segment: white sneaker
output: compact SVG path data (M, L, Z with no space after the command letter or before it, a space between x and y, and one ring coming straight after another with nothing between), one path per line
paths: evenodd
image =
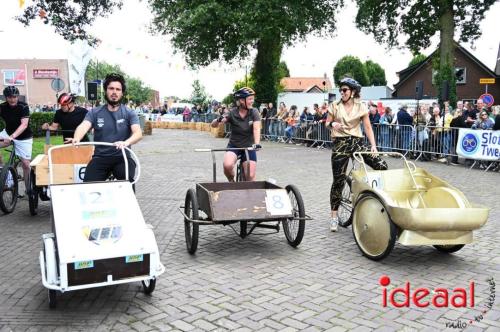
M332 217L330 223L330 229L332 232L336 232L338 229L338 217Z

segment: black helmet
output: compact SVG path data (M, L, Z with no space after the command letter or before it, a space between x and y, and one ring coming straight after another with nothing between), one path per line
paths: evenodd
M349 86L352 90L357 90L355 91L361 92L361 85L355 80L351 78L347 77L345 77L339 82L339 86L345 85Z
M13 86L6 86L3 91L3 96L4 94L5 98L15 96L19 96L19 91L17 87Z
M233 94L235 99L243 99L248 97L249 96L255 95L255 91L252 89L248 87L242 87Z

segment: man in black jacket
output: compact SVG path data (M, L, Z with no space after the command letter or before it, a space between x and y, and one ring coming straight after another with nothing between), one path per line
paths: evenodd
M409 151L410 148L413 119L411 115L407 111L407 105L402 106L397 114L397 122L399 126L399 140L401 143L402 153Z

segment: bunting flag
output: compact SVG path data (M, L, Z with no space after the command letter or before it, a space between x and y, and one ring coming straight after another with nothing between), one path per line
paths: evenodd
M22 8L24 7L25 1L26 0L19 0L19 7Z
M217 62L203 68L196 68L192 69L187 66L186 62L181 59L175 59L176 55L171 52L166 52L162 56L158 56L157 52L155 53L148 53L135 51L126 45L117 45L107 42L99 41L96 47L107 53L118 53L120 57L125 56L130 57L139 61L146 61L150 64L154 64L163 65L171 71L190 71L198 73L201 70L213 73L232 73L244 71L245 64L241 62L230 64L226 64L222 62ZM247 66L251 66L249 63Z

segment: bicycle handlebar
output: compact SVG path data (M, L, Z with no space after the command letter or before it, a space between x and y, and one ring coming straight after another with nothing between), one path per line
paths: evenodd
M49 185L53 184L53 172L52 155L52 151L56 149L66 148L74 146L93 145L111 146L115 147L114 143L102 142L80 142L80 143L61 145L54 146L49 148L47 153L48 155L49 180ZM137 176L131 184L137 183L141 173L141 169L138 157L130 148L124 147L122 150L122 154L124 158L125 162L125 166L126 180L129 180L129 173L128 162L125 150L127 150L131 154L132 158L136 163L137 167Z
M257 151L261 149L255 149L251 147L247 147L249 148L221 148L217 149L203 148L197 148L193 150L196 152L224 152L238 150L239 150Z

